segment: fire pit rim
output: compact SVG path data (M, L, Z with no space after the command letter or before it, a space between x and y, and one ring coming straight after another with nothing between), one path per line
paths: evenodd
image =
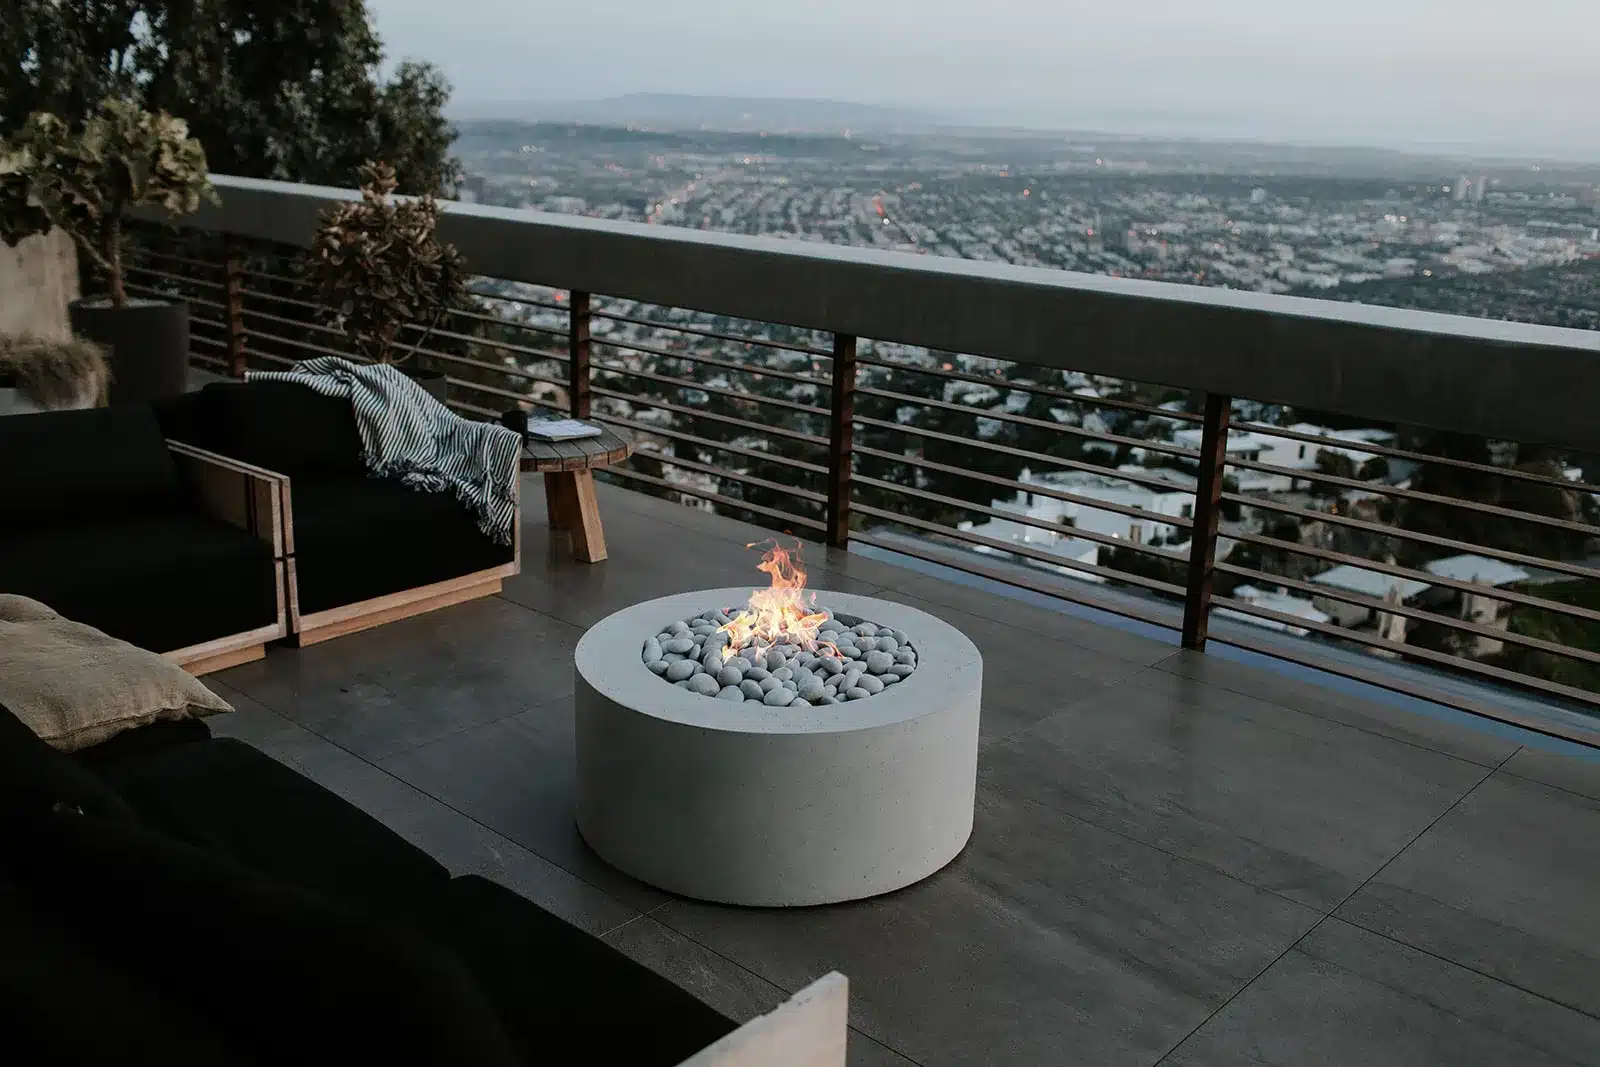
M981 656L975 645L956 628L925 611L874 596L815 589L817 605L904 631L918 653L917 670L901 682L865 700L801 707L771 707L721 701L674 686L649 671L638 654L643 642L673 622L745 602L752 591L747 586L690 591L636 603L611 614L592 625L579 640L574 656L578 684L589 686L606 697L641 714L686 726L743 733L804 734L875 729L937 712L951 686L981 682Z

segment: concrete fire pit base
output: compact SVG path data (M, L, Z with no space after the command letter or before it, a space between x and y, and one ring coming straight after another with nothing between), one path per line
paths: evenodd
M578 826L589 845L611 864L642 881L685 896L725 903L764 906L812 905L862 898L902 888L939 870L962 850L972 829L982 675L980 652L961 632L927 613L874 598L816 591L818 605L905 631L919 653L916 673L870 699L798 709L713 700L664 682L640 662L639 644L671 622L747 599L748 587L683 594L646 602L613 614L589 629L576 648L575 728Z

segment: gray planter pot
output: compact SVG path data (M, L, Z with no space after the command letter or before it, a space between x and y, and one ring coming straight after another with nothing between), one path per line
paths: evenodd
M78 299L69 304L69 319L74 333L109 348L112 379L110 390L110 403L145 402L173 397L185 392L189 349L189 325L187 304L131 298L124 308L113 307L105 296Z

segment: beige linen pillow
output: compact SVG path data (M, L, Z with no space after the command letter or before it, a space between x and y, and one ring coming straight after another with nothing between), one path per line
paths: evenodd
M67 620L43 604L22 596L0 593L0 702L51 746L70 752L100 743L124 731L162 719L197 717L234 709L183 669L157 655L109 636L92 627Z

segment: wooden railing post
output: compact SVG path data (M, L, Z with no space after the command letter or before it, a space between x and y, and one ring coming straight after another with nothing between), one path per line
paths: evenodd
M1199 475L1188 566L1182 635L1183 648L1203 651L1206 645L1212 593L1221 494L1223 488L1231 398L1217 394L1207 394L1205 398Z
M233 377L242 378L247 370L246 338L243 314L243 255L237 243L230 241L227 246L226 275L227 337L229 371Z
M591 382L590 363L591 341L591 300L589 292L570 291L569 310L569 410L572 418L589 418L591 407Z
M854 396L857 371L857 339L854 335L834 334L831 386L830 429L826 525L828 544L844 549L849 544L853 451Z

